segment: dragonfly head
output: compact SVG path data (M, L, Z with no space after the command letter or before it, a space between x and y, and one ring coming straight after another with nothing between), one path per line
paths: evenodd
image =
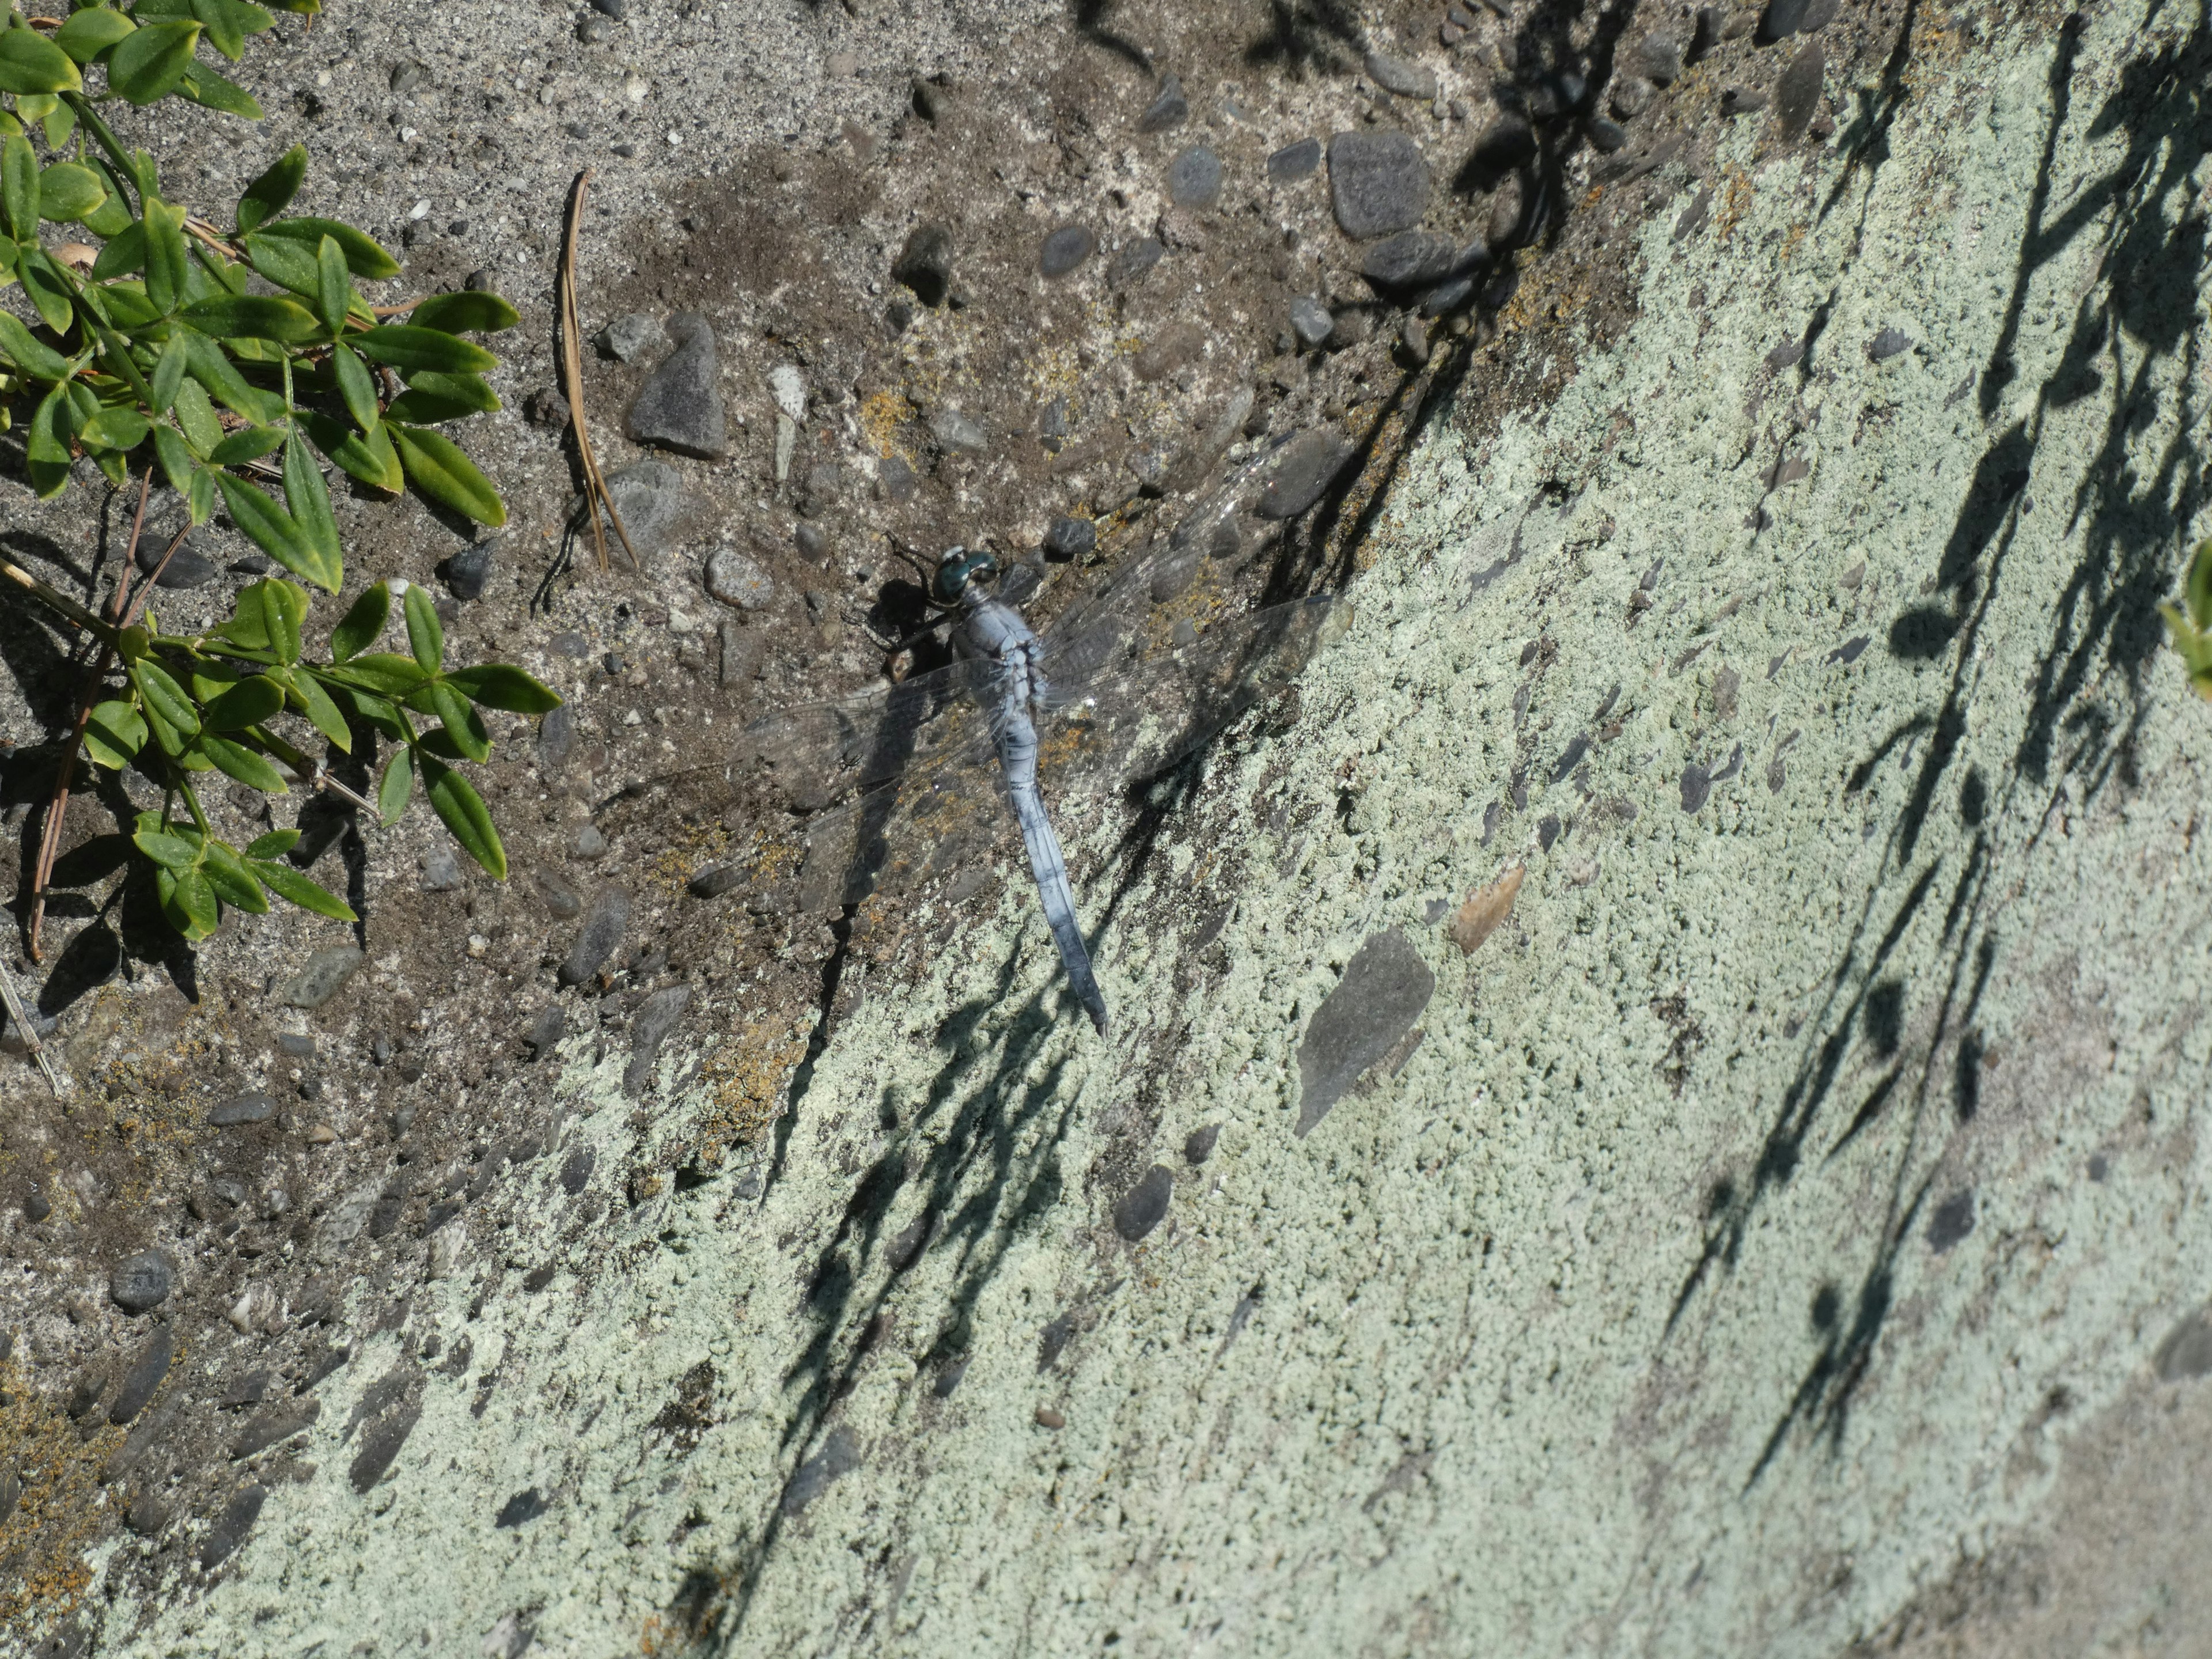
M969 591L971 584L979 580L987 584L994 581L1000 574L998 562L990 553L955 546L943 554L931 584L931 600L945 609L957 609L969 602Z

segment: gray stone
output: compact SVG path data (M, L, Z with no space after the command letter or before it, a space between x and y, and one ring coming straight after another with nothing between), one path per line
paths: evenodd
M722 603L745 611L757 611L766 605L774 596L774 582L765 569L755 560L732 547L724 546L710 556L704 568L703 580L708 593Z
M1630 76L1615 82L1611 93L1611 106L1615 115L1624 119L1632 119L1644 112L1650 105L1656 94L1653 82L1639 76Z
M590 0L592 9L611 18L620 21L627 17L629 8L629 0Z
M264 1408L247 1419L229 1448L231 1458L234 1461L251 1456L311 1426L319 1416L320 1400L310 1396Z
M280 1000L288 1006L313 1010L326 1004L362 965L365 955L357 946L328 946L313 953L301 971L285 986Z
M204 1536L198 1556L202 1571L211 1571L227 1559L248 1535L265 1501L265 1490L258 1485L246 1486L229 1501L209 1533Z
M349 1480L357 1493L366 1493L386 1472L396 1459L420 1417L419 1403L407 1403L371 1420L361 1434L360 1447L349 1468Z
M1618 151L1626 144L1629 136L1626 129L1614 120L1604 116L1591 116L1585 124L1585 131L1593 147L1601 153L1609 154Z
M564 1192L572 1197L580 1194L587 1185L596 1163L596 1152L590 1145L581 1145L574 1148L564 1159L559 1176L560 1183Z
M569 987L587 982L620 944L626 932L631 902L626 889L611 884L596 893L580 929L559 971L560 982Z
M613 319L594 337L595 347L605 356L623 362L634 362L665 351L672 342L659 319L644 313L633 312Z
M128 1425L148 1404L168 1374L174 1351L174 1327L167 1324L158 1327L147 1345L125 1373L107 1414L110 1424L119 1426Z
M456 855L450 844L441 841L422 856L422 885L426 891L450 891L463 886L463 878Z
M566 1026L565 1012L558 1004L551 1004L540 1010L532 1021L525 1038L535 1057L543 1060L552 1053L565 1033Z
M892 277L914 293L924 304L933 307L944 303L951 285L953 243L950 228L937 222L926 222L916 226L909 234L892 267Z
M1670 33L1655 33L1645 36L1631 56L1630 64L1641 76L1660 87L1669 85L1682 72L1684 56L1681 42Z
M1756 88L1729 87L1723 91L1720 102L1721 113L1730 117L1753 112L1765 107L1769 101L1769 94Z
M228 1127L265 1121L273 1115L275 1106L274 1099L265 1093L244 1093L218 1104L210 1111L206 1121L211 1127Z
M1328 157L1333 205L1340 228L1355 240L1367 240L1414 228L1426 211L1431 186L1427 162L1410 137L1401 131L1379 131L1337 134L1329 143Z
M1931 1216L1927 1231L1927 1240L1931 1251L1939 1255L1948 1252L1972 1233L1977 1221L1974 1195L1971 1188L1950 1194L1937 1205Z
M1042 550L1048 560L1066 561L1084 556L1096 549L1097 539L1095 524L1089 518L1062 516L1054 519L1043 538Z
M1206 145L1194 144L1182 149L1171 161L1166 174L1169 196L1176 206L1194 210L1212 208L1219 199L1223 178L1222 164L1217 154Z
M531 393L525 404L526 418L533 424L557 430L564 428L571 422L572 412L566 398L558 390L551 387L541 387Z
M595 823L586 822L577 826L570 836L568 849L568 856L578 860L592 861L605 855L607 847L605 835Z
M1115 289L1125 288L1147 273L1159 262L1165 252L1164 244L1156 238L1146 237L1128 244L1117 252L1109 267L1108 282Z
M1328 340L1335 325L1335 319L1318 299L1310 295L1300 295L1292 301L1290 314L1291 326L1297 339L1308 347L1318 347Z
M760 676L764 659L764 642L759 631L741 626L735 617L725 618L718 633L720 646L718 672L720 684L725 687L735 687Z
M123 1260L111 1271L109 1293L117 1304L132 1314L145 1312L166 1301L173 1285L173 1272L168 1261L157 1251L144 1251Z
M1403 232L1375 244L1367 250L1361 265L1361 276L1377 289L1397 290L1427 286L1444 277L1453 268L1457 250L1452 240L1430 232L1413 230Z
M1465 304L1473 293L1476 280L1471 275L1455 278L1439 285L1423 297L1418 308L1423 318L1434 318L1455 309Z
M514 1494L505 1502L495 1517L495 1528L519 1528L544 1513L550 1502L534 1486Z
M1916 343L1907 335L1895 327L1886 327L1875 337L1867 348L1867 355L1873 362L1881 362L1901 354L1911 349Z
M1426 101L1434 100L1438 90L1436 75L1425 67L1390 53L1370 50L1365 55L1362 64L1370 78L1386 90L1395 94Z
M159 1533L167 1523L173 1514L170 1505L156 1488L149 1486L137 1494L125 1513L125 1522L133 1532L143 1537L150 1537Z
M2212 1373L2212 1319L2208 1319L2206 1310L2201 1309L2185 1316L2161 1341L2154 1356L2154 1370L2160 1381L2172 1382L2200 1378ZM2092 1158L2092 1179L2102 1179L2095 1173L2100 1158Z
M1310 176L1318 168L1322 156L1322 145L1318 138L1310 137L1277 149L1267 157L1267 172L1271 182L1279 185L1293 183Z
M1826 64L1824 50L1818 41L1806 43L1779 76L1776 83L1774 107L1778 124L1786 137L1795 139L1802 134L1819 109L1822 95Z
M27 1054L30 1050L21 1029L10 1016L0 1026L0 1051L16 1055ZM57 1017L30 1011L29 1016L33 1029L41 1043L51 1039L58 1025Z
M1274 463L1271 477L1254 509L1259 517L1273 520L1293 518L1313 506L1353 456L1354 446L1332 428L1316 428L1303 433L1286 444Z
M1044 238L1039 254L1039 272L1048 279L1065 275L1085 262L1097 249L1097 235L1086 226L1071 225L1057 228Z
M939 445L950 451L969 453L981 453L988 447L988 438L981 426L957 408L947 405L939 408L930 417L929 429Z
M451 556L447 562L445 581L454 599L466 603L481 598L490 576L498 538L491 538L470 544Z
M667 331L675 342L674 349L647 380L629 409L625 426L632 440L706 459L722 459L728 453L727 432L713 331L704 318L694 313L679 313L670 319Z
M422 64L410 62L394 66L387 78L387 83L393 93L402 94L411 93L424 84L428 78L427 71Z
M1113 1206L1113 1224L1117 1233L1127 1242L1134 1244L1150 1234L1167 1215L1173 1193L1174 1176L1167 1167L1155 1163Z
M1393 928L1370 936L1346 966L1341 980L1312 1016L1298 1050L1301 1085L1300 1116L1294 1133L1303 1139L1369 1069L1392 1052L1426 1006L1435 989L1434 975L1401 931Z
M1189 109L1179 77L1170 73L1163 76L1156 96L1135 124L1139 133L1150 134L1167 131L1180 125L1188 118Z
M624 1091L633 1098L641 1095L649 1082L662 1045L680 1022L693 998L690 986L675 986L653 993L638 1007L631 1025L632 1051L623 1077Z
M1761 44L1771 44L1801 33L1811 33L1825 26L1836 15L1836 0L1770 0L1759 24L1756 38Z
M604 476L607 493L622 520L623 527L641 559L649 559L673 546L678 529L688 519L693 505L678 471L666 462L650 459L636 462ZM616 557L620 556L619 544L611 526L605 527L605 534ZM571 504L572 520L583 512L580 498Z
M794 550L801 558L815 565L826 568L830 561L833 547L827 532L814 523L800 523L793 532Z
M1217 1123L1203 1127L1186 1137L1183 1151L1186 1161L1194 1166L1202 1165L1210 1158L1216 1146L1220 1131L1220 1125Z
M540 721L536 741L537 761L541 771L556 772L564 766L573 750L574 738L574 719L572 705L564 702L544 714Z
M149 526L140 538L134 560L142 574L151 574L168 553L168 562L155 586L162 590L189 590L214 580L219 570L211 552L211 531L207 526L190 532L171 555L168 549L179 529L185 527L181 514L176 521L158 530Z
M895 505L902 505L912 500L917 489L917 481L912 468L903 458L894 455L884 459L878 466L877 491L881 497Z

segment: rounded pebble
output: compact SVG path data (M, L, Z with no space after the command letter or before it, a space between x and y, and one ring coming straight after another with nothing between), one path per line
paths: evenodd
M1092 520L1083 517L1060 516L1054 520L1043 538L1042 550L1048 560L1068 561L1087 555L1096 548L1097 540L1096 527Z
M1188 117L1188 106L1178 76L1170 73L1162 77L1158 94L1137 122L1137 131L1148 134L1166 131L1182 124Z
M1116 289L1123 288L1142 276L1158 264L1165 252L1164 244L1155 238L1146 237L1128 244L1117 252L1109 268L1108 279L1109 285Z
M1280 185L1296 182L1310 176L1317 170L1322 156L1322 145L1318 138L1309 137L1278 149L1269 155L1267 163L1267 174L1271 182Z
M273 1115L275 1109L274 1098L264 1093L255 1092L240 1095L220 1103L210 1110L205 1121L211 1126L220 1127L234 1127L264 1121Z
M1310 347L1318 347L1327 341L1335 326L1335 320L1326 307L1311 295L1300 295L1291 302L1290 316L1291 326L1299 341Z
M161 1304L170 1295L173 1281L172 1267L160 1253L148 1250L125 1259L112 1270L109 1284L110 1295L118 1305L134 1314L146 1311Z
M1192 145L1177 153L1169 166L1167 181L1170 199L1178 206L1199 210L1213 206L1219 198L1223 179L1222 165L1217 154L1206 145Z
M490 577L497 540L495 537L471 544L447 560L446 583L455 599L466 602L480 599Z
M1585 130L1592 146L1602 154L1619 151L1626 143L1629 136L1626 129L1616 121L1603 116L1593 116L1586 122Z
M1039 253L1039 273L1048 279L1066 275L1086 261L1097 248L1097 237L1086 226L1069 225L1055 229L1044 239Z
M704 569L704 586L714 599L743 611L755 611L765 606L773 596L774 584L768 574L756 561L734 548L724 546L709 557Z
M1382 131L1339 134L1331 139L1328 150L1334 211L1340 228L1354 240L1369 240L1414 228L1427 210L1431 179L1426 161L1411 137L1403 132Z
M1165 1165L1152 1164L1133 1187L1113 1207L1113 1224L1118 1234L1130 1244L1139 1243L1155 1229L1168 1212L1173 1192L1173 1174Z

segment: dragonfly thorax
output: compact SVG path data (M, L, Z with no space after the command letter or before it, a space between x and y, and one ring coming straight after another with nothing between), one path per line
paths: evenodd
M982 596L970 590L976 582L988 584L995 580L1000 574L997 562L991 554L956 546L947 550L942 556L932 582L931 597L934 604L947 610L979 604Z

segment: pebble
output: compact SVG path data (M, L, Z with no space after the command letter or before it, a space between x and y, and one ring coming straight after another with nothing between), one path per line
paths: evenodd
M929 429L939 445L948 450L968 453L981 453L988 447L988 439L981 426L957 408L940 406L930 417Z
M704 568L703 581L708 593L720 602L744 611L757 611L765 606L774 596L774 582L767 572L757 562L733 547L724 546L710 556Z
M21 1055L28 1053L28 1048L21 1031L11 1017L0 1026L0 1049L12 1054ZM50 1039L58 1025L58 1018L33 1011L30 1014L33 1028L41 1043Z
M1212 208L1219 198L1223 178L1222 164L1217 154L1206 145L1195 144L1179 151L1170 162L1166 174L1170 198L1178 206L1193 210Z
M1095 524L1088 518L1064 515L1054 519L1046 532L1041 546L1047 559L1065 562L1086 556L1097 548L1097 539Z
M1436 74L1422 66L1396 56L1378 51L1369 51L1362 64L1368 76L1386 90L1398 95L1425 100L1433 100L1438 92Z
M543 1515L549 1506L548 1501L534 1486L511 1496L497 1512L494 1522L495 1528L519 1528Z
M1174 1175L1166 1166L1156 1164L1151 1166L1128 1192L1113 1206L1112 1218L1115 1231L1127 1243L1137 1243L1151 1233L1167 1215L1173 1193Z
M641 387L626 417L626 428L632 440L717 461L728 454L727 432L713 331L705 319L696 313L679 313L670 319L667 331L675 342L674 349Z
M1426 327L1417 316L1407 316L1401 325L1401 345L1407 359L1417 368L1426 365L1431 356L1431 345Z
M1285 185L1302 180L1317 170L1322 156L1322 147L1319 138L1309 137L1275 150L1267 159L1267 172L1270 181L1278 185Z
M168 1374L174 1351L174 1327L166 1324L157 1328L149 1343L125 1373L108 1414L109 1423L118 1426L128 1425L147 1405Z
M1347 236L1364 240L1414 228L1426 211L1431 186L1428 165L1411 137L1401 131L1339 133L1330 140L1328 150L1334 211L1339 225Z
M498 538L491 538L473 543L452 556L446 562L446 585L454 599L466 603L481 598L491 574Z
M42 1187L33 1186L24 1200L24 1212L27 1219L34 1224L45 1220L52 1212L52 1205Z
M172 1510L157 1488L149 1486L139 1492L126 1511L125 1522L135 1534L149 1538L160 1532L172 1517Z
M1471 275L1455 278L1440 285L1423 297L1419 308L1420 315L1425 318L1433 318L1455 309L1464 304L1473 292L1475 280Z
M264 1093L246 1093L220 1103L210 1111L206 1121L211 1127L226 1127L265 1121L274 1115L275 1108L274 1098Z
M1397 234L1368 247L1361 265L1361 276L1377 289L1399 290L1431 285L1451 271L1458 250L1450 240L1427 231L1411 230Z
M1285 520L1304 513L1316 501L1353 456L1353 446L1334 428L1323 427L1308 429L1286 444L1274 465L1273 473L1254 510L1259 518Z
M540 721L536 739L537 761L541 772L556 772L564 765L573 750L575 732L574 712L570 704L564 702L546 713Z
M1825 27L1837 14L1838 0L1771 0L1760 21L1757 38L1761 43L1771 44L1800 33L1811 33Z
M1685 58L1681 43L1673 34L1656 33L1646 35L1638 45L1631 59L1633 68L1645 79L1659 87L1665 87L1680 76Z
M301 1032L287 1032L277 1035L276 1043L280 1051L291 1057L301 1059L313 1059L317 1052L317 1045L313 1034Z
M919 483L911 467L903 458L896 455L884 458L878 465L877 492L883 499L895 505L903 504L914 498Z
M937 222L924 222L909 234L891 270L893 278L909 289L926 305L935 308L945 301L951 283L953 242L950 228Z
M1074 270L1088 259L1097 248L1097 238L1092 231L1082 225L1067 225L1054 230L1045 237L1040 249L1039 270L1045 278L1059 277Z
M286 985L280 998L285 1005L311 1010L319 1008L331 998L361 967L365 958L362 951L352 945L328 946L313 953L301 971Z
M1034 1420L1038 1426L1051 1431L1059 1431L1066 1426L1066 1415L1055 1408L1046 1406L1040 1406L1035 1409Z
M621 886L610 884L596 893L583 924L560 969L558 977L562 985L574 986L587 982L620 944L627 929L630 904L629 894Z
M628 364L665 350L672 341L659 319L643 313L629 313L613 319L594 337L594 344L603 355Z
M1185 1139L1183 1152L1186 1161L1194 1167L1204 1164L1210 1158L1217 1145L1221 1126L1217 1123L1203 1127L1193 1132Z
M704 899L716 897L743 884L745 879L745 871L742 865L732 864L713 866L693 876L687 884L687 891L694 896Z
M1629 136L1626 130L1617 122L1604 116L1597 115L1589 118L1585 125L1585 131L1593 147L1602 154L1616 152L1626 144Z
M422 85L428 77L426 70L420 64L408 63L393 67L388 76L388 85L392 92L403 94L410 93Z
M1720 105L1722 114L1731 117L1755 112L1766 107L1769 99L1767 93L1756 88L1730 87L1723 92Z
M258 1484L246 1487L231 1499L204 1540L198 1556L202 1571L211 1571L226 1559L246 1537L262 1509L266 1496L264 1489Z
M827 567L833 549L827 533L820 526L811 523L800 523L793 532L794 549L800 557L815 565ZM811 483L811 504L816 511L828 497L816 486ZM816 468L814 475L817 478L823 469Z
M653 993L638 1008L631 1024L632 1052L623 1076L624 1092L634 1098L642 1094L651 1079L661 1047L682 1019L692 1000L692 989L687 985L679 985Z
M462 886L462 875L454 852L450 845L441 842L422 856L422 887L428 891L450 891Z
M605 15L619 21L627 16L629 9L629 0L589 0L592 9Z
M1291 326L1297 339L1309 347L1319 347L1328 340L1335 325L1335 319L1318 299L1310 295L1301 295L1292 301L1290 313Z
M1138 132L1147 134L1161 132L1179 125L1188 118L1190 111L1178 76L1170 73L1162 77L1158 94L1136 123Z
M525 1041L532 1050L534 1057L542 1060L552 1053L566 1031L566 1013L557 1003L541 1009L531 1021L525 1036Z
M1775 88L1775 110L1778 124L1785 136L1793 140L1803 133L1819 108L1823 88L1826 64L1824 50L1817 41L1808 42L1794 58L1778 78Z
M1128 244L1118 252L1109 267L1108 280L1109 286L1118 289L1127 286L1151 270L1165 254L1165 245L1157 238L1145 237Z
M279 1404L260 1410L245 1422L228 1449L234 1461L251 1456L312 1425L320 1415L320 1401L310 1395L305 1399Z
M588 1144L574 1147L564 1160L559 1176L559 1181L563 1191L572 1197L580 1194L587 1185L596 1163L596 1151Z
M631 543L641 559L648 559L666 550L691 506L680 474L665 462L644 459L605 475L604 483ZM582 511L580 500L572 507L571 518ZM617 540L611 526L605 531L611 544Z
M1304 1139L1370 1067L1390 1053L1425 1008L1435 989L1435 978L1419 952L1401 930L1393 928L1370 936L1347 964L1340 981L1315 1012L1298 1047L1302 1106L1294 1134Z
M207 532L204 529L190 533L172 556L155 586L163 590L190 590L213 580L218 573L215 562L202 550L207 540ZM185 527L181 520L158 531L149 527L141 537L135 561L141 573L150 574L161 560L178 529Z
M607 845L604 833L593 823L587 822L578 826L568 839L568 857L582 861L592 861L605 855Z
M1720 6L1706 6L1698 9L1695 15L1692 38L1684 59L1687 63L1694 64L1709 55L1721 41L1725 20L1723 9Z
M1901 331L1893 327L1886 327L1875 337L1867 347L1867 355L1871 361L1881 362L1910 349L1916 342Z
M1656 89L1652 81L1631 75L1615 82L1611 94L1611 106L1615 115L1624 119L1632 119L1644 112L1656 96Z
M134 1314L147 1311L167 1299L173 1284L173 1272L167 1260L157 1251L145 1251L125 1259L112 1270L109 1283L110 1295L118 1305Z

